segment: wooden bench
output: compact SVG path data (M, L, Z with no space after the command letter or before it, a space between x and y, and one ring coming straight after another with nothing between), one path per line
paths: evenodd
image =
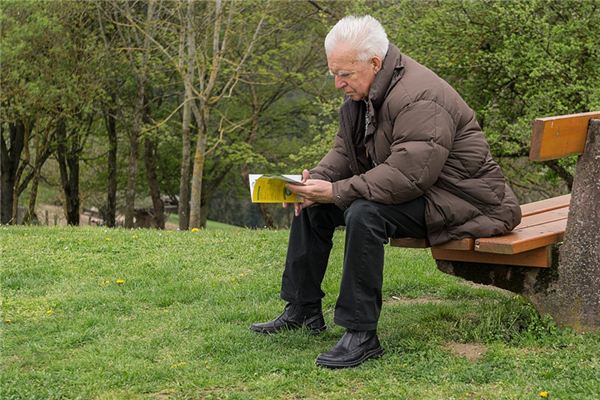
M459 261L547 268L551 266L552 259L551 248L555 243L562 241L566 227L571 194L527 204L521 206L522 216L522 222L508 235L486 238L469 238L451 241L431 248L433 258L437 260ZM392 246L422 248L430 247L425 239L402 238L389 240Z
M581 311L575 323L565 310L557 311L556 299L548 299L549 293L556 290L556 285L560 283L558 258L560 245L563 241L574 212L593 211L600 208L600 175L594 171L584 174L588 182L577 183L581 159L578 163L573 193L586 190L593 192L585 201L591 204L573 204L570 194L522 205L522 222L511 232L502 236L454 240L431 248L431 253L441 271L480 283L495 285L529 297L540 312L552 315L557 321L567 325L600 330L600 294L589 294L589 301L597 305L599 309L588 312ZM531 161L544 161L557 159L570 155L588 153L587 169L599 168L600 156L592 154L600 139L600 134L593 134L591 119L600 119L600 112L586 113L536 119L533 124L530 155ZM600 211L592 215L590 223L595 225L594 233L599 237L598 243L592 245L590 263L594 264L591 274L596 283L596 293L600 292L600 223ZM421 248L430 247L425 239L401 238L390 240L391 246ZM592 124L600 126L600 120L595 120Z

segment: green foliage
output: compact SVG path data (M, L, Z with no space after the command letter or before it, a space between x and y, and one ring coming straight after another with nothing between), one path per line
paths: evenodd
M429 67L451 83L475 110L488 138L494 155L499 158L527 157L531 123L535 118L596 110L600 107L600 51L597 44L600 39L600 26L597 22L600 11L599 3L593 0L551 1L544 0L526 1L453 1L442 2L422 2L406 1L396 4L389 3L375 12L382 20L394 42L408 54ZM550 176L547 171L543 174L516 174L509 176L515 183L530 187L542 184ZM569 172L574 173L572 161L560 162ZM527 192L520 197L529 197Z
M289 164L288 155L294 153L311 139L313 133L308 131L309 123L321 110L316 99L323 91L322 72L326 71L321 43L326 27L316 18L310 5L285 2L269 3L268 11L253 54L248 60L243 70L241 79L236 86L235 96L219 110L220 114L236 122L242 122L239 128L227 134L223 143L219 146L225 154L230 153L232 157L211 158L211 162L229 163L231 167L247 167L257 172L288 172Z
M225 16L232 10L226 48L227 56L213 94L221 92L235 71L260 19L265 18L252 51L239 70L239 80L211 110L207 128L209 134L205 176L206 201L222 187L241 193L246 187L240 178L246 172L292 172L311 167L327 152L337 130L337 108L342 99L326 76L326 62L322 44L326 33L341 15L370 13L381 20L393 44L449 81L476 111L493 151L523 201L566 191L561 179L548 169L522 162L529 146L530 123L534 118L600 109L600 26L597 22L600 6L596 0L427 1L405 0L399 2L366 1L317 3L323 13L311 2L255 1L224 3ZM86 206L101 206L105 199L107 142L104 117L109 110L117 115L119 191L125 187L129 147L128 136L132 129L137 93L136 75L142 58L141 45L131 38L144 35L132 22L143 24L147 3L6 0L0 3L1 40L0 101L3 127L18 120L33 128L32 137L54 131L58 118L66 120L69 132L85 132L91 117L89 135L68 136L82 145L82 196ZM183 87L177 65L181 4L159 1L153 26L153 40L148 56L147 111L142 137L156 141L161 192L171 195L178 194L181 153L181 108ZM194 22L198 63L196 89L202 90L202 81L211 71L213 2L195 2ZM148 192L143 163L139 161L138 197L143 198ZM57 184L56 169L49 164L41 173L46 181ZM560 160L560 166L573 173L574 159ZM126 4L130 7L131 21L124 17ZM199 127L192 126L193 137Z
M332 347L344 331L331 322L341 275L343 232L337 232L324 285L325 317L330 329L317 337L302 331L262 337L248 330L250 323L274 317L284 306L278 295L288 232L223 228L210 224L208 229L195 232L76 228L1 227L0 293L1 297L0 390L3 399L122 398L220 398L403 399L517 399L538 398L539 391L549 391L551 398L570 399L597 398L600 367L597 350L599 334L576 334L540 319L520 300L483 288L474 288L437 271L428 251L387 248L382 314L378 331L387 354L356 369L333 371L315 367L315 355ZM481 339L486 354L474 362L448 351L447 342Z
M341 99L337 97L331 100L327 100L318 102L320 112L310 120L309 131L312 135L312 141L308 144L299 148L296 152L290 155L290 160L296 165L298 170L309 169L315 166L332 147L335 136L339 130L338 110L341 104Z

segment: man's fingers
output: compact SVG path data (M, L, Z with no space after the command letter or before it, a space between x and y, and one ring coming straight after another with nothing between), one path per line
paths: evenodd
M302 183L305 183L309 178L310 180L310 172L306 169L304 169L302 173Z

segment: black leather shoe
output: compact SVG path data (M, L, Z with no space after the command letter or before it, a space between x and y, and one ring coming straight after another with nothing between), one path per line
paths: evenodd
M325 330L326 328L320 304L303 305L299 305L288 303L285 308L282 314L275 319L264 323L256 323L251 325L250 329L258 333L267 334L277 333L282 330L293 330L305 327L312 333L317 334Z
M316 360L316 364L323 367L332 368L341 368L354 367L359 365L370 358L375 358L381 356L385 350L381 346L375 331L360 331L348 330L330 351L320 354Z

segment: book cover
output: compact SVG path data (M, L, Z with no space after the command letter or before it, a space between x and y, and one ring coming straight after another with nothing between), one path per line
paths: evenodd
M292 183L302 185L301 181L302 175L285 175L263 174L249 174L249 183L252 203L294 203L303 202L302 198L286 188L285 184Z

